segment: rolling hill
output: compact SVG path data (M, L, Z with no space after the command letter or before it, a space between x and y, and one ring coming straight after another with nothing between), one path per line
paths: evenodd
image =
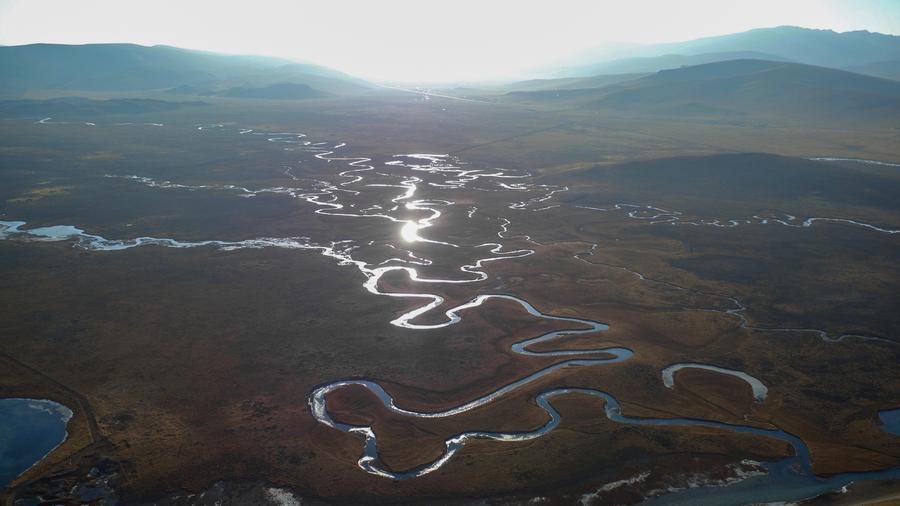
M270 99L279 100L294 100L323 97L328 95L312 88L306 84L288 83L279 83L261 87L239 87L231 88L220 94L225 97L240 98Z
M725 52L705 53L693 55L670 54L654 56L625 58L578 67L567 72L572 75L589 76L613 74L626 74L651 73L669 69L737 59L757 59L775 61L789 61L782 57L772 54L750 51L736 51L732 52Z
M884 61L846 67L844 70L872 76L900 81L900 60L894 60L892 61Z
M0 91L10 95L25 90L132 91L198 86L206 88L226 88L248 85L265 85L288 81L309 86L325 93L349 93L363 90L370 86L367 82L325 67L268 57L228 55L163 46L150 47L133 44L89 44L83 45L32 44L28 45L0 47Z
M600 88L636 79L647 75L647 73L633 73L629 74L608 74L596 75L588 77L580 77L549 79L537 79L514 82L498 87L506 92L521 92L551 90L570 90L596 88Z
M900 83L853 73L808 65L758 60L734 60L663 71L610 92L597 103L606 107L664 111L675 113L698 111L715 111L773 115L804 118L837 119L900 119Z
M572 107L614 110L622 112L665 116L726 118L730 117L767 118L794 121L872 122L896 124L900 121L900 82L821 67L792 63L757 60L731 60L664 71L642 78L594 90L565 90L518 93L510 98L521 101L565 103Z

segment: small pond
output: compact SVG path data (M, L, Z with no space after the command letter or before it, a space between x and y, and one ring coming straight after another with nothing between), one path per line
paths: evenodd
M62 404L47 400L16 398L0 399L0 491L18 476L47 455L67 438L66 426L73 414L71 410Z

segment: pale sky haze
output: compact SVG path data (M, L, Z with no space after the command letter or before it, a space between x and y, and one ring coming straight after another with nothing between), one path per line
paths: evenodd
M293 0L215 1L123 0L0 0L0 44L13 45L40 42L65 43L130 42L148 45L161 44L231 53L270 55L314 62L373 80L398 80L427 81L504 78L584 49L603 45L611 41L637 43L669 42L780 25L790 25L846 31L863 29L892 34L900 34L900 0L757 0L753 1L705 0L655 1L645 0L617 1L555 0L551 2L472 0L436 1Z

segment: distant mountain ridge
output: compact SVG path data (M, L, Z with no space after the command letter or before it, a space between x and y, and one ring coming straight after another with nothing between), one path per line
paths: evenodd
M732 59L745 58L765 59L772 61L789 61L832 68L844 68L900 60L900 36L865 31L839 32L787 26L771 28L760 28L738 33L678 42L626 48L611 55L607 52L603 57L584 56L579 63L557 68L554 74L560 77L574 77L605 73L646 72Z
M657 46L656 51L686 54L729 51L753 51L774 54L801 63L835 68L881 61L900 59L900 36L864 31L838 32L789 26L781 26L773 28L761 28L739 33Z
M104 91L133 91L195 86L226 88L247 85L263 85L288 81L309 86L325 93L345 93L363 90L370 86L367 82L328 68L310 64L303 64L276 58L256 56L229 55L164 46L144 46L133 44L89 44L83 45L31 44L29 45L0 47L0 89L7 93L28 89Z

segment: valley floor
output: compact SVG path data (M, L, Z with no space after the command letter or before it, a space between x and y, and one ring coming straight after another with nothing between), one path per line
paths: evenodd
M41 495L76 502L99 490L128 503L185 504L293 499L334 503L422 502L456 504L483 497L493 503L630 504L650 498L670 504L709 502L799 500L850 485L851 494L816 499L826 505L854 496L887 498L900 489L900 438L882 429L877 413L900 406L900 325L897 270L900 219L900 146L889 128L751 122L718 124L449 99L386 91L355 98L283 102L214 99L210 106L123 117L0 120L0 260L4 280L0 287L0 396L51 399L72 409L68 440L9 486L6 502Z

